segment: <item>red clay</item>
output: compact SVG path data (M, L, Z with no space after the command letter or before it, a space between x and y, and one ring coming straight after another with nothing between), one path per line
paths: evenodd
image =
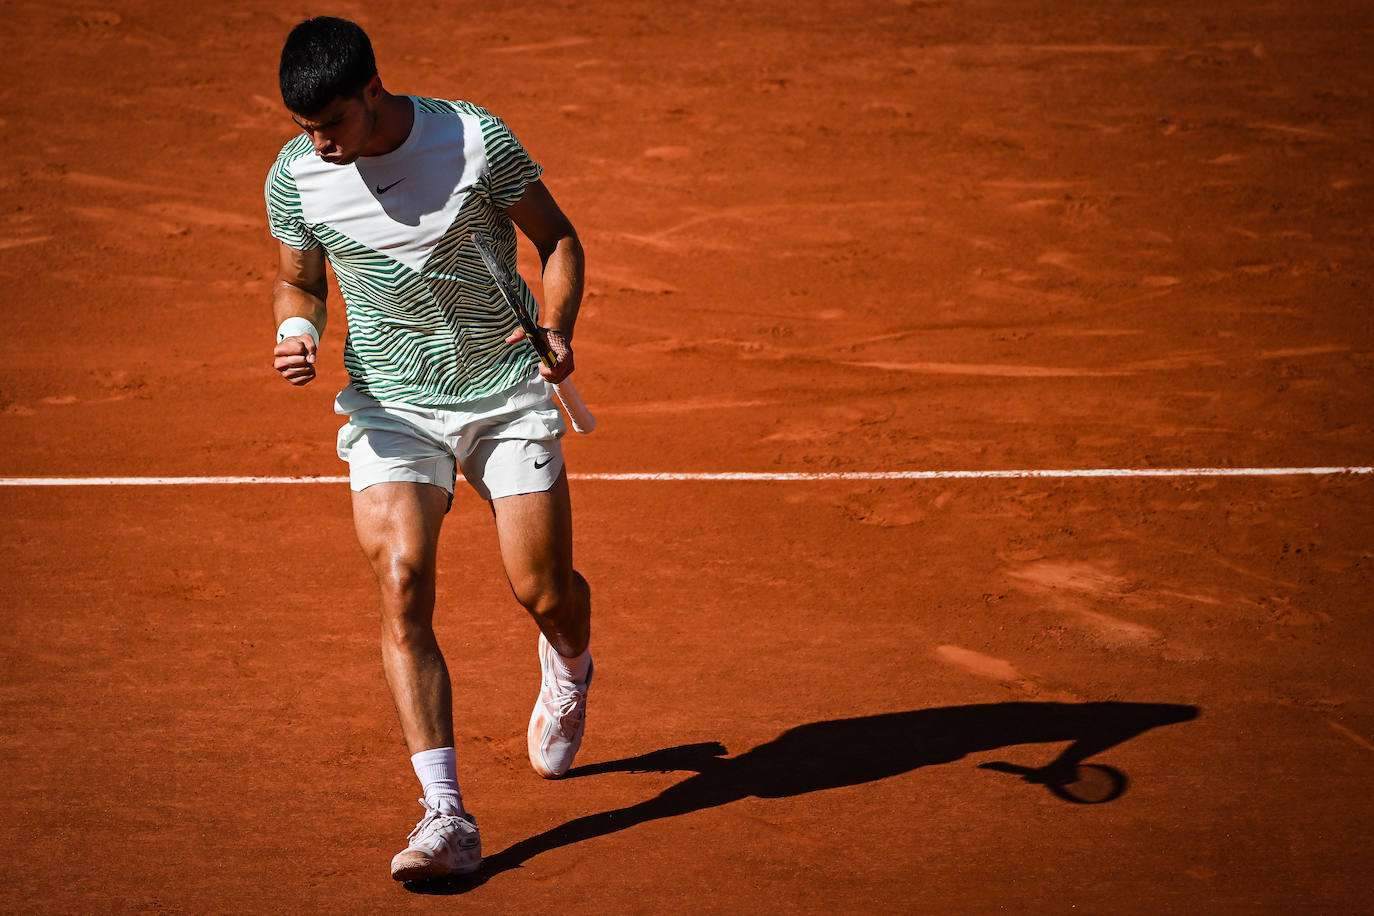
M4 746L3 912L489 912L840 911L1352 911L1370 906L1372 695L1370 477L1276 479L575 484L579 565L593 584L598 672L587 741L573 779L541 781L524 760L523 727L538 684L534 637L501 580L487 509L460 492L442 544L439 631L454 674L462 776L490 861L479 879L408 893L385 870L420 809L377 659L373 592L340 485L0 490ZM578 330L578 382L603 428L566 444L572 471L757 471L1371 464L1371 14L1366 4L1054 4L992 3L706 4L590 3L511 10L342 5L372 33L388 89L478 100L506 118L535 156L589 251L590 292ZM298 392L272 373L267 281L274 262L260 195L268 163L293 129L275 94L275 59L286 31L309 11L265 4L54 6L6 5L0 235L0 476L343 474L332 452L343 321L336 297L320 381ZM1084 761L1080 785L1043 784L1054 760Z

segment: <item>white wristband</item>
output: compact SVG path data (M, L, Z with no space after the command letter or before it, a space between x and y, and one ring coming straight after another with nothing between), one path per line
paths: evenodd
M298 336L302 334L309 334L318 348L320 338L320 332L310 321L302 317L294 316L288 318L281 323L277 330L277 339L278 343L289 337Z

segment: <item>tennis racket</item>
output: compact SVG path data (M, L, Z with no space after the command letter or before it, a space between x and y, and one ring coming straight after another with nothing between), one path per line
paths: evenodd
M536 324L521 305L517 290L506 269L497 257L488 237L479 230L472 230L471 239L502 297L519 322L527 337L533 344L542 362L550 368L557 367L557 359L548 343L543 329ZM558 397L577 432L584 434L592 432L596 426L596 419L589 411L571 379L566 378L553 386Z

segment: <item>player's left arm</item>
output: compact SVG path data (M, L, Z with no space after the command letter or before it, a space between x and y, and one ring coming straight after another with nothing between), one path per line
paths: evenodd
M571 340L583 293L585 268L584 253L574 228L541 180L528 185L521 198L505 210L515 224L531 241L537 249L542 265L543 299L539 324L546 329L548 341L558 363L555 369L540 364L540 373L550 383L560 382L573 371L574 364ZM507 341L513 343L525 338L524 332L518 328Z

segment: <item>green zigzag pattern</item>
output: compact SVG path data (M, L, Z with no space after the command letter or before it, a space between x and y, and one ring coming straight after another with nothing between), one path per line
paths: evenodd
M314 153L304 134L286 145L270 173L266 189L274 234L299 248L314 247L312 240L324 246L348 310L348 334L343 361L356 387L379 400L433 406L477 399L504 389L526 378L537 357L529 343L513 346L504 342L516 325L469 240L474 227L490 235L501 259L515 278L516 231L504 211L540 173L539 167L528 160L503 122L471 103L419 99L422 110L441 113L462 112L480 117L489 160L498 164L497 171L481 176L420 273L322 224L303 225L298 193L288 166L297 157ZM525 309L537 317L538 304L523 280L516 280Z

